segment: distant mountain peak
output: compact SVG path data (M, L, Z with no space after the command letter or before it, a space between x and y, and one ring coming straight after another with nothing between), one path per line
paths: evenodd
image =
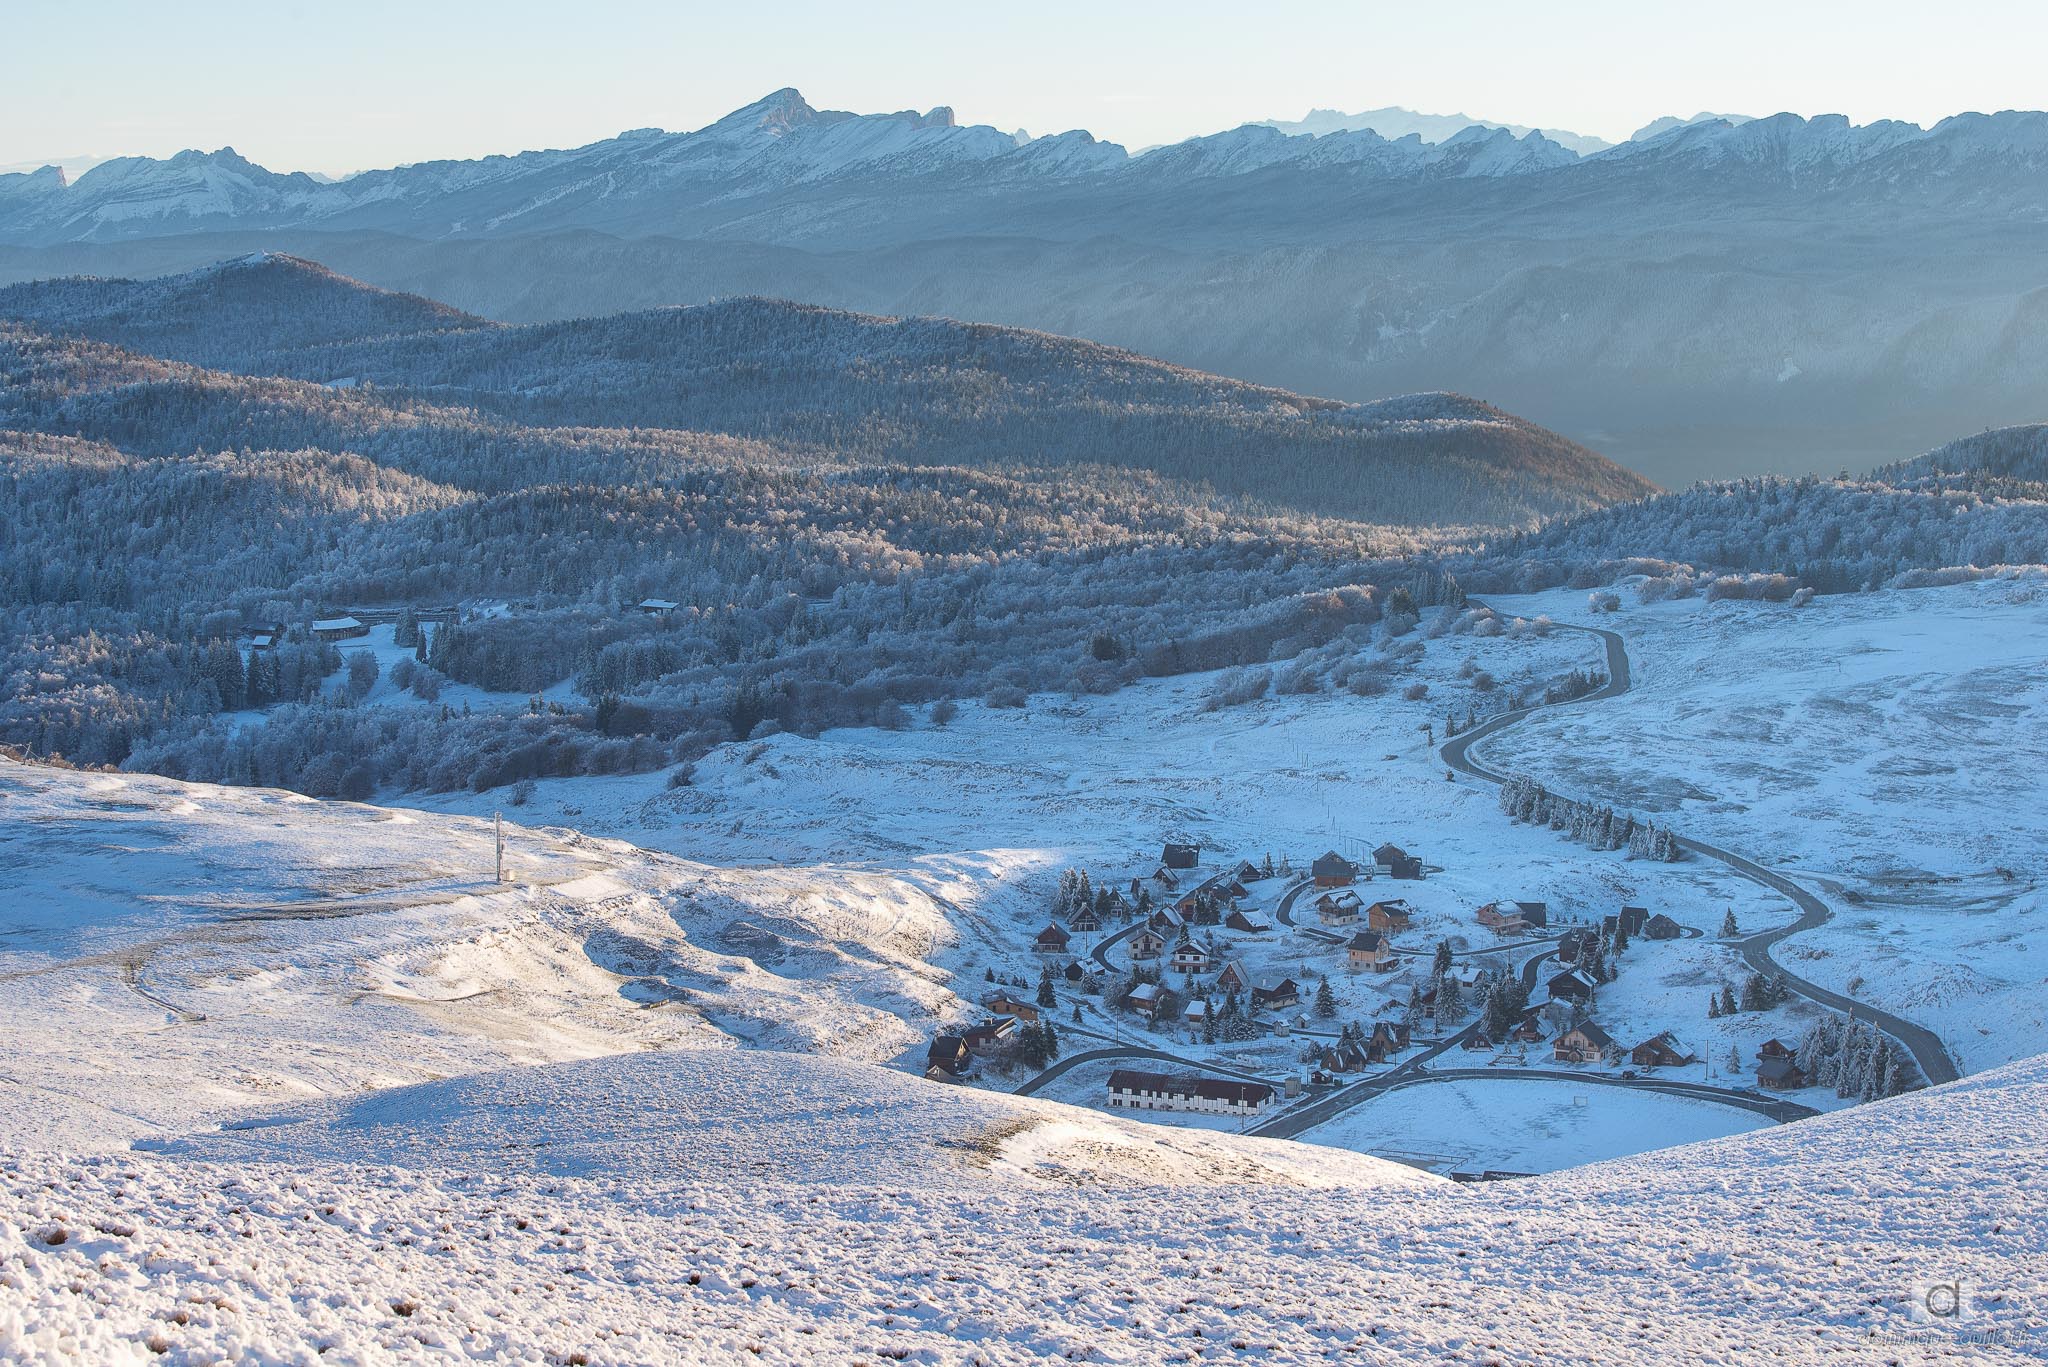
M1425 114L1396 105L1349 114L1334 109L1314 108L1300 120L1262 120L1259 124L1292 135L1327 136L1332 134L1370 131L1392 142L1412 135L1431 145L1450 141L1471 128L1503 130L1519 139L1533 132L1543 132L1548 140L1582 157L1612 146L1606 140L1565 130L1546 129L1473 117L1465 114Z
M795 87L783 87L715 121L706 131L721 129L736 131L762 131L778 136L818 120L820 112L810 105Z
M1635 131L1627 141L1634 142L1648 141L1682 127L1719 122L1724 122L1732 126L1754 121L1752 116L1702 111L1689 118L1666 116L1654 120Z

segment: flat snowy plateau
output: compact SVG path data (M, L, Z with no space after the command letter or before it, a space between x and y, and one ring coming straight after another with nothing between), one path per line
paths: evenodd
M1212 709L1213 678L1147 683L1114 696L963 710L955 723L729 745L672 788L664 775L545 781L507 815L504 883L495 879L494 792L351 805L143 776L0 767L0 1361L1050 1362L2036 1361L2048 1353L2048 1205L2040 1198L2048 1061L2038 896L2042 601L2025 582L1825 598L1805 607L1689 600L1590 616L1583 594L1551 593L1494 605L1620 632L1635 673L1629 693L1541 712L1475 746L1473 756L1639 812L1798 876L1839 912L1775 951L1801 974L1937 1030L1970 1075L1958 1083L1784 1125L1697 1097L1525 1078L1440 1080L1389 1092L1285 1141L1102 1112L1100 1070L1078 1069L1030 1099L919 1077L931 1033L973 1019L987 972L1035 974L1029 947L1062 867L1148 873L1162 839L1194 838L1221 855L1304 857L1393 839L1441 870L1405 886L1425 930L1484 942L1470 909L1502 896L1591 911L1646 904L1708 934L1630 948L1599 1015L1629 1040L1675 1022L1706 1058L1803 1030L1811 1002L1708 1022L1706 996L1742 967L1712 932L1732 906L1748 932L1793 921L1795 908L1707 861L1636 862L1506 820L1491 784L1447 773L1421 728L1491 701L1475 676L1532 685L1602 663L1599 639L1576 631L1424 635L1385 694L1293 693ZM1546 1171L1532 1179L1461 1186L1376 1153L1427 1166ZM1327 948L1279 935L1245 954L1293 973ZM1348 1018L1377 1004L1370 980L1331 973ZM1103 1012L1087 1028L1194 1050ZM1244 1047L1262 1069L1300 1066L1270 1042Z

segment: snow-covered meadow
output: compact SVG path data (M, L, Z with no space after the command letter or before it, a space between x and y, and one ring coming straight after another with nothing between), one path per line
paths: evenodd
M1590 613L1584 593L1497 599L1502 611L1539 612L1620 632L1633 665L1633 690L1623 697L1533 718L1482 743L1490 764L1532 774L1566 794L1596 794L1805 880L1837 911L1828 926L1790 939L1775 952L1796 973L1938 1030L1967 1070L2048 1051L2048 911L2039 817L2048 807L2048 686L2041 669L2048 632L2048 589L2039 578L1817 598L1805 606L1695 598L1644 605L1623 585L1619 613ZM1746 931L1775 914L1751 894L1735 905Z
M100 1362L495 1360L600 1364L859 1361L980 1364L1224 1360L1829 1362L1957 1357L1992 1363L2038 1361L2048 1330L2039 1118L2048 1078L2040 1061L1835 1116L1518 1182L1461 1187L1339 1151L1122 1124L1055 1106L945 1091L882 1070L754 1053L693 1053L576 1063L368 1101L292 1111L289 1123L195 1140L188 1150L74 1157L28 1151L0 1162L0 1355ZM1915 1313L1933 1285L1957 1289L1960 1317L1930 1322Z

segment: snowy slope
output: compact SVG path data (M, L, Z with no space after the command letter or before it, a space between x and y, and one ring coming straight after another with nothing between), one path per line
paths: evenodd
M729 1161L668 1168L629 1144L579 1152L575 1176L441 1164L336 1164L286 1129L231 1159L141 1154L85 1159L19 1152L0 1164L0 1353L98 1362L444 1358L616 1363L878 1361L1013 1363L1239 1358L1267 1361L1642 1361L1722 1363L1910 1360L1945 1351L1992 1364L2038 1360L2044 1333L2041 1109L2048 1100L2048 1066L2038 1060L1948 1088L1777 1131L1544 1179L1485 1187L1343 1188L1237 1181L1188 1187L951 1154L898 1181L839 1166L833 1147L757 1174ZM512 1110L489 1120L522 1147L575 1138L589 1112ZM1957 1283L1962 1322L1917 1323L1912 1311L1933 1281ZM413 1159L428 1147L397 1133L341 1150ZM769 1091L789 1081L767 1069L745 1083ZM668 1125L654 1089L645 1130ZM403 1119L431 1133L444 1112ZM522 1107L542 1094L515 1088L505 1098Z
M71 773L0 761L0 1018L8 1022L15 1066L0 1070L0 1132L10 1142L97 1147L175 1131L240 1108L520 1064L655 1048L759 1046L886 1061L922 1044L926 1020L960 1008L931 957L955 937L944 910L909 882L877 872L794 866L749 872L660 857L564 829L507 827L507 884L494 884L491 823L139 777Z
M1966 1068L1985 1068L2048 1050L2048 911L2038 823L2020 815L2042 811L2048 758L2041 739L2048 702L2039 669L2048 611L2038 578L1816 598L1809 606L1689 599L1641 606L1623 586L1624 611L1597 619L1626 639L1636 681L1628 696L1600 704L1597 715L1538 717L1485 743L1490 763L1536 775L1564 793L1594 793L1803 877L1839 908L1833 923L1787 942L1779 956L1795 972L1937 1029ZM1499 606L1591 622L1582 593L1499 599Z

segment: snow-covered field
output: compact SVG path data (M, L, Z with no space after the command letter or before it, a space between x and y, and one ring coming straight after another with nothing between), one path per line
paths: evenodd
M0 774L0 1009L11 1047L0 1072L0 1137L7 1142L101 1147L177 1130L248 1105L340 1094L499 1066L651 1049L753 1045L866 1059L891 1059L923 1040L924 1018L951 1009L951 994L927 960L954 932L931 900L903 882L867 871L720 870L561 829L507 828L506 884L496 884L491 823L137 776L69 773L5 762Z
M1559 1081L1501 1078L1430 1083L1396 1090L1302 1133L1303 1141L1352 1150L1440 1172L1546 1172L1622 1158L1642 1151L1649 1136L1661 1147L1740 1134L1770 1125L1765 1118L1723 1105L1653 1092Z
M1482 743L1489 764L1533 774L1566 794L1596 794L1804 879L1838 912L1826 928L1790 939L1777 954L1796 973L1938 1030L1967 1070L2048 1051L2048 912L2040 817L2048 808L2048 686L2042 667L2048 634L2048 597L2037 580L1821 597L1806 606L1694 599L1642 606L1624 588L1620 613L1591 615L1583 593L1497 599L1498 608L1600 625L1623 635L1633 665L1634 689L1624 697L1534 718ZM1746 931L1780 913L1752 888L1736 906Z
M0 1162L0 1357L99 1362L513 1360L539 1363L1364 1361L1631 1362L2035 1361L2048 1346L2039 1116L2048 1099L2048 1066L2040 1062L1805 1123L1519 1182L1463 1187L1335 1151L1120 1124L1056 1106L946 1091L882 1070L757 1053L597 1060L297 1111L282 1125L196 1139L187 1151L70 1157L29 1151ZM1962 1318L1920 1325L1913 1311L1934 1283L1957 1286Z

